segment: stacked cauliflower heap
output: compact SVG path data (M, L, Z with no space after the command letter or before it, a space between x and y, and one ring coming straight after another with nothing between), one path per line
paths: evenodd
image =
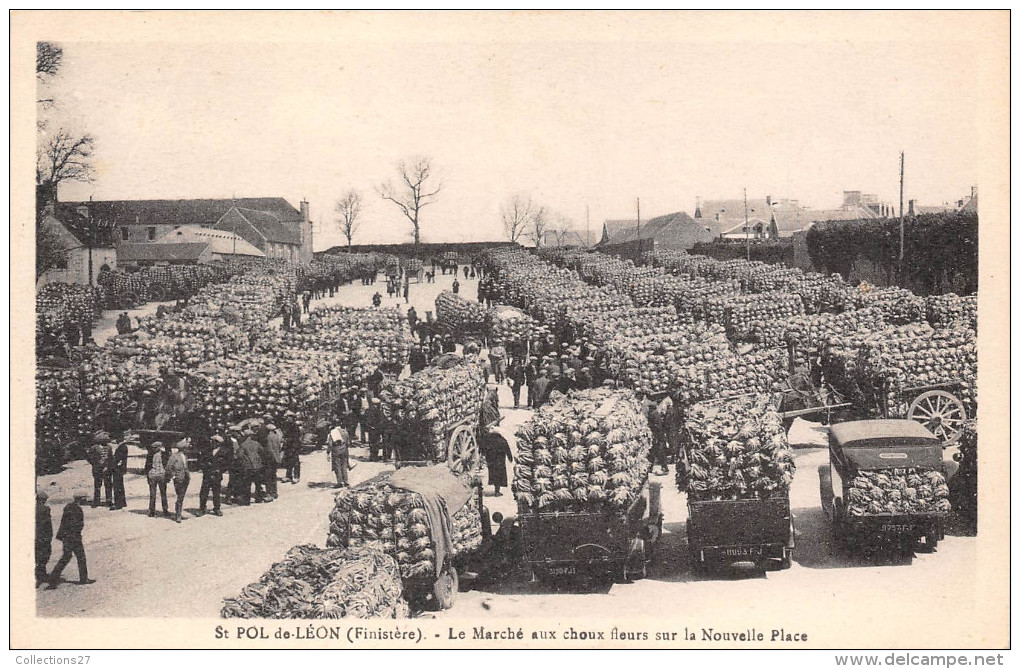
M443 291L435 299L436 317L439 322L448 326L453 332L458 333L480 332L487 328L491 320L491 313L481 304L448 291Z
M307 619L346 618L409 618L410 610L402 594L402 584L398 568L393 558L373 548L323 549L309 545L299 545L288 551L283 560L275 564L256 582L245 587L237 597L225 599L221 612L222 618Z
M948 486L943 472L916 468L901 468L884 470L861 470L847 485L847 510L853 516L875 515L892 515L922 513L947 513L951 511Z
M794 475L795 465L779 415L772 406L769 396L750 395L722 401L703 402L692 406L686 415L684 446L687 464L677 468L677 485L695 501L702 501L774 498L787 494Z
M513 490L521 513L578 510L601 506L623 511L639 494L648 476L651 433L638 401L632 392L597 389L574 393L542 407L517 432L518 455L514 470Z

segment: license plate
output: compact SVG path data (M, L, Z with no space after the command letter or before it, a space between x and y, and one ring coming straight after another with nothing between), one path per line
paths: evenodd
M560 566L558 567L552 567L547 570L550 575L576 575L576 566Z
M729 547L716 549L716 554L729 558L762 557L762 547L758 546L749 546L747 547Z
M916 526L912 524L904 524L889 523L880 525L880 531L883 533L907 533L913 531Z

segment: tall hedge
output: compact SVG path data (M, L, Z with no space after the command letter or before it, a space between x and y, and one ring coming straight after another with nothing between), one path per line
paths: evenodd
M899 270L899 219L869 219L849 221L832 221L816 223L808 232L806 240L812 263L817 270L827 273L837 272L848 280L857 259L867 260L886 271L896 284L923 294L938 294L953 290L967 294L977 290L978 248L978 215L971 212L945 212L934 214L924 214L905 219L905 258L901 274Z

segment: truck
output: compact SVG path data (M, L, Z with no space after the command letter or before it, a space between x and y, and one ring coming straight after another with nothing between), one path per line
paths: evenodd
M690 561L693 573L705 575L727 569L749 567L762 571L773 571L790 568L795 544L793 519L788 494L766 499L713 500L697 501L688 496L688 518L686 526Z
M646 481L639 493L624 512L593 505L585 510L544 512L520 509L517 520L520 526L524 560L537 580L554 581L561 578L584 577L596 578L608 575L621 578L625 582L636 576L644 577L662 531L661 484Z
M917 550L933 552L944 535L944 526L949 513L935 509L898 513L850 513L848 509L850 483L860 471L890 471L899 469L932 470L940 472L948 479L952 472L943 459L943 442L920 423L909 419L876 419L844 422L831 426L829 441L829 464L820 466L818 470L822 510L831 525L835 545L854 551L870 551L889 549L910 552Z

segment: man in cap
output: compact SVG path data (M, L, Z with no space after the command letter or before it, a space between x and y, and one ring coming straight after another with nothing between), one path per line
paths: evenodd
M243 439L240 426L236 425L232 425L227 428L227 434L226 443L229 448L230 457L228 467L224 470L230 473L226 487L228 500L232 503L239 503L240 499L242 475L240 457L239 459L240 446Z
M62 542L63 550L62 554L49 578L48 590L56 589L59 585L62 572L73 555L77 560L79 583L83 585L94 583L96 580L88 578L87 563L82 537L84 526L84 514L81 504L88 500L88 494L84 491L79 491L74 494L74 500L67 504L63 511L60 525L56 537Z
M167 478L167 468L169 461L169 453L164 450L162 442L156 441L149 446L145 467L146 475L149 488L149 517L155 517L156 492L159 491L161 497L163 516L169 516L166 490Z
M591 371L591 368L586 366L581 368L577 375L577 384L579 389L587 389L593 387L593 379Z
M93 435L92 442L87 453L87 460L91 466L94 485L94 493L92 503L93 509L101 505L101 493L105 487L105 497L107 506L113 507L111 470L110 468L112 456L108 443L111 439L109 433L100 430Z
M47 504L48 494L40 490L36 495L36 522L35 545L35 568L36 588L47 580L47 566L51 555L53 534L51 512Z
M536 409L540 408L545 401L550 387L550 380L548 376L548 370L544 368L538 372L538 377L529 390L529 402L532 408Z
M263 501L263 492L258 483L258 477L262 469L262 461L260 455L261 446L255 438L253 429L246 426L242 432L242 440L239 448L237 460L239 477L238 485L239 503L246 506L251 505L252 489L254 483L255 502Z
M519 408L520 404L520 399L521 389L525 381L525 370L519 359L515 358L511 363L507 375L511 388L514 404L514 408Z
M368 444L369 440L368 433L368 424L366 418L366 414L370 405L369 396L369 390L367 386L363 386L361 389L356 401L358 410L360 434L360 440L362 444Z
M378 397L374 397L369 400L368 406L363 415L363 430L367 430L369 447L369 457L370 461L376 461L380 459L381 432L383 419L381 408L381 402ZM383 448L382 460L388 461L391 455L388 443Z
M274 501L278 496L277 473L283 459L283 433L273 422L267 420L265 427L266 448L269 456L269 462L265 464L265 481L270 501Z
M198 455L198 464L202 474L202 480L199 495L199 510L201 514L206 514L208 498L212 496L214 515L221 516L221 486L223 467L230 461L225 458L224 451L227 447L224 437L215 434L208 442L201 445Z
M329 432L326 442L326 452L329 463L336 479L336 488L343 488L348 487L349 453L350 437L347 431L336 426Z
M111 472L111 476L113 492L113 510L118 510L126 507L126 494L124 484L124 477L127 471L128 453L128 443L122 439L117 445L112 454Z
M532 386L538 375L538 359L535 355L528 358L527 362L524 366L524 372L525 384L528 390L528 405L531 405Z
M167 465L167 476L173 483L176 496L175 507L175 522L182 523L183 504L190 481L190 473L188 469L185 451L190 445L191 441L190 437L184 437L175 444L173 453L170 458Z
M282 449L283 455L282 465L285 469L285 480L295 484L300 481L301 471L300 453L301 449L301 436L299 428L294 422L295 415L288 411L288 420L283 426L283 445Z
M562 377L561 377L557 388L561 393L566 394L577 389L576 371L572 368L568 367L564 372Z

